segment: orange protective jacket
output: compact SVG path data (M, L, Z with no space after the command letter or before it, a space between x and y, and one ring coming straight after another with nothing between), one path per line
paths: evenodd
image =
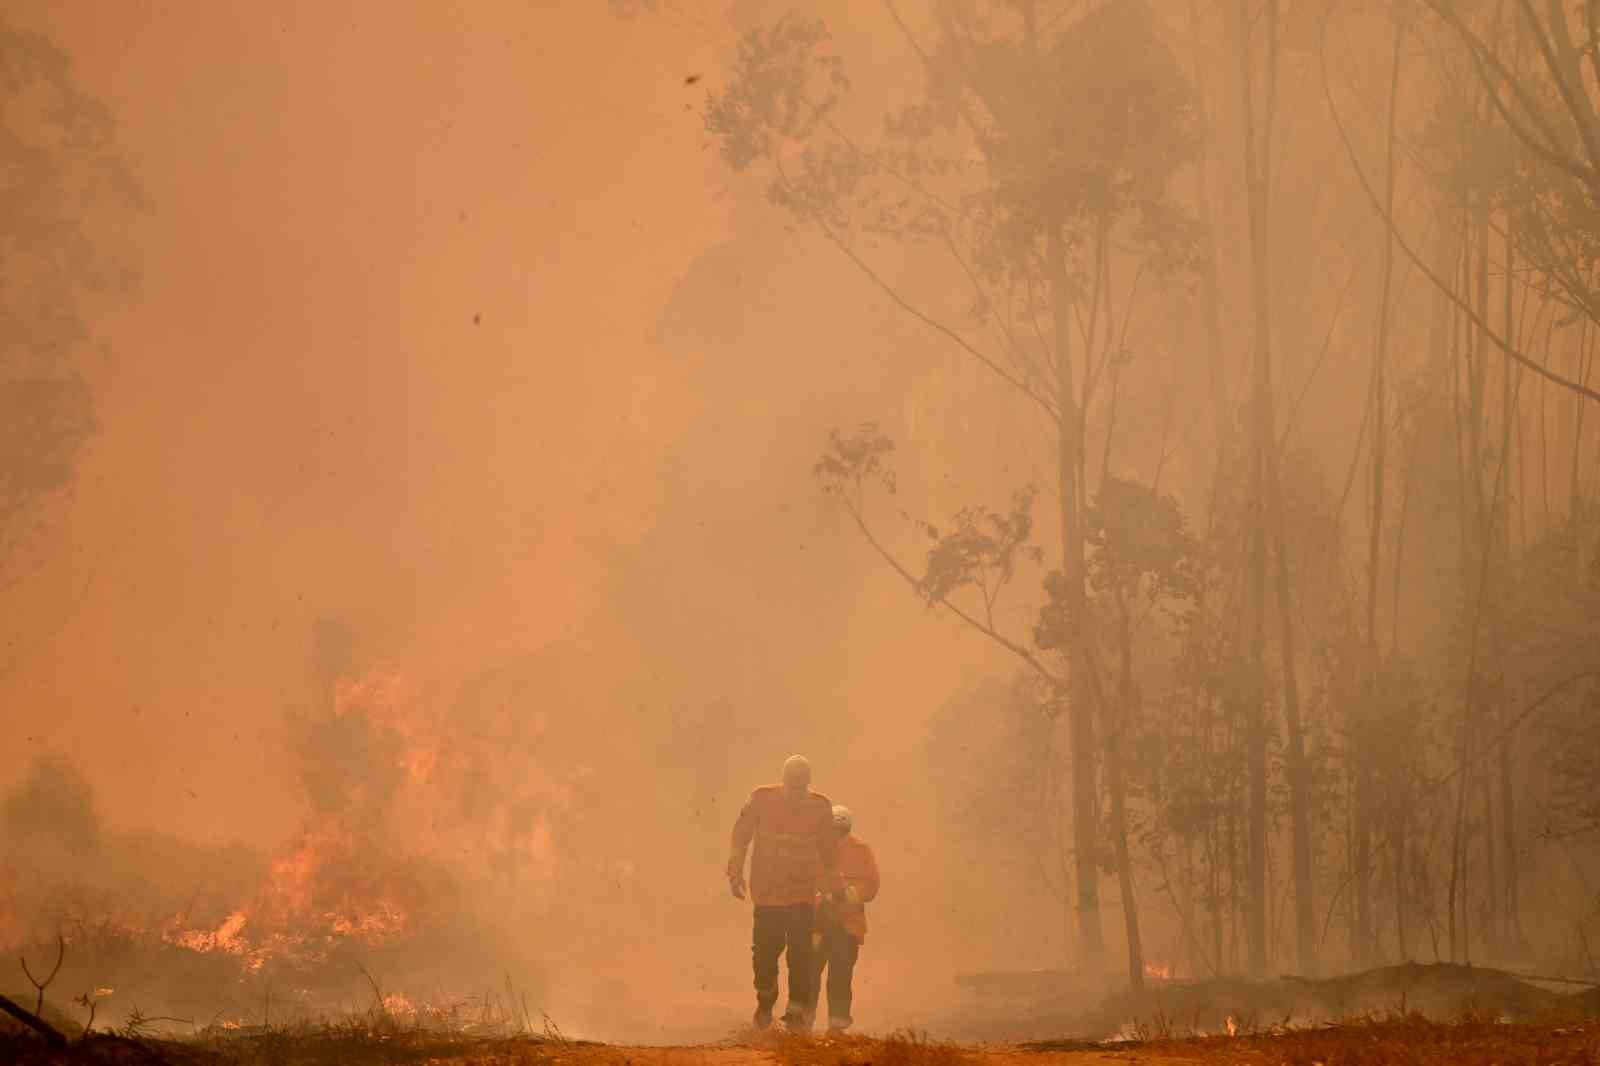
M742 876L747 849L751 851L749 889L754 906L783 906L812 903L818 884L837 884L838 837L832 826L832 803L826 796L809 791L797 798L784 792L781 785L768 785L752 791L733 828L727 875L731 878Z
M839 898L829 905L834 920L858 943L864 942L867 931L865 904L876 897L880 888L880 875L873 851L865 841L853 834L848 834L838 845L838 866L840 879L844 887L855 887L860 903L850 904Z

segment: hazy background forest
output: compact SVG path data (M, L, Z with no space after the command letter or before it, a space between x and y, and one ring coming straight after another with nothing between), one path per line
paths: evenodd
M748 911L728 900L720 871L737 804L797 749L877 851L885 880L857 988L873 1028L949 1019L957 973L1078 969L1099 989L1223 974L1331 974L1410 958L1600 979L1600 483L1600 8L1567 0L807 0L665 0L441 6L191 4L158 10L21 0L2 22L0 547L8 609L0 619L0 946L48 955L64 932L70 990L105 988L103 1011L224 1012L239 1025L356 1002L376 975L397 1012L502 989L578 1033L622 1040L722 1036L748 999Z

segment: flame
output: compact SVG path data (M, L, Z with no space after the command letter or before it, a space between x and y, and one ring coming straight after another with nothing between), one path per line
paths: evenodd
M374 902L371 909L359 913L331 915L331 930L340 936L358 939L369 944L376 944L406 932L407 914L390 900L381 899Z
M250 949L241 935L249 920L243 911L234 911L214 931L170 928L162 933L162 939L169 944L199 953L216 952L237 955L245 954ZM171 925L181 921L183 916L179 916Z
M384 1010L390 1014L405 1015L413 1015L417 1013L417 1009L411 1001L404 995L400 993L391 993L383 996L382 1003Z
M184 913L171 918L160 935L163 942L199 954L219 954L239 957L246 971L257 972L272 958L298 958L314 962L340 942L353 941L372 947L409 933L415 925L403 898L414 894L399 876L371 858L383 850L333 823L304 831L269 862L265 879L255 896L215 925L194 925Z
M333 724L347 749L329 749L313 731L305 748L328 775L312 794L312 812L305 826L270 855L260 883L242 898L223 901L226 908L196 913L185 909L158 923L118 919L119 936L197 954L235 960L243 973L257 972L274 959L301 965L327 961L345 944L370 948L417 936L437 920L437 903L428 888L431 868L449 868L451 876L506 878L508 872L548 885L559 871L551 814L572 806L586 767L551 775L529 759L507 758L508 746L528 744L529 720L521 710L492 711L468 729L457 719L429 712L405 672L383 668L335 682L323 716L306 719L311 731ZM23 940L15 870L0 862L0 944ZM355 763L329 762L330 750Z
M1146 961L1143 965L1143 972L1145 977L1154 979L1171 980L1175 975L1176 969L1174 965L1170 963Z
M342 842L339 834L330 827L307 831L285 852L270 862L267 883L261 895L268 909L286 917L305 914L311 909L317 886L317 878L330 853L338 849Z
M335 684L334 699L335 714L341 717L359 713L370 722L396 735L407 746L396 761L413 784L429 781L438 769L440 758L438 738L413 712L412 687L405 675L395 672L370 674L361 678L341 680Z
M192 926L185 915L175 916L161 935L167 944L198 953L217 953L241 957L249 971L259 971L269 958L284 956L313 957L341 941L354 941L373 947L411 932L416 925L405 899L419 894L401 873L372 858L383 851L372 841L361 841L355 834L331 824L304 832L269 863L267 877L253 900L237 908L215 927Z
M1231 1038L1237 1036L1238 1028L1238 1024L1235 1018L1231 1014L1227 1017L1225 1022L1228 1034Z

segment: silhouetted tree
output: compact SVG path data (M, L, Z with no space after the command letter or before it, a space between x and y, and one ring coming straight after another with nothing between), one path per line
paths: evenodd
M79 456L95 424L89 390L74 358L87 335L82 300L87 293L125 281L116 263L93 244L82 221L89 207L110 200L124 206L136 201L132 184L113 152L111 119L106 109L75 86L67 55L43 36L0 24L0 562L4 562L21 534L21 520L37 502L70 482Z

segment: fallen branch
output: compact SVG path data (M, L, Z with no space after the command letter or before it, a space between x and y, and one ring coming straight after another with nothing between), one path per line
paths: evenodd
M1548 983L1574 985L1586 987L1600 987L1600 981L1593 980L1558 976L1549 976L1524 973L1516 971L1504 971L1510 975L1525 981L1540 983Z
M0 1009L39 1034L52 1046L63 1047L68 1043L66 1036L60 1031L38 1016L22 1007L3 995L0 995Z

